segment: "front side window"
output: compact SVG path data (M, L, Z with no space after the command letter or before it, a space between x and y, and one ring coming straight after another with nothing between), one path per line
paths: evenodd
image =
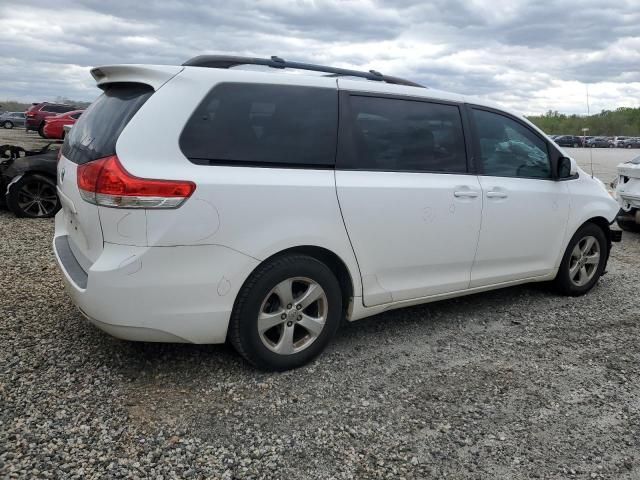
M480 164L483 174L493 176L532 178L540 178L547 179L551 178L551 167L546 142L527 128L514 120L499 114L482 110L473 109L473 116L475 121L480 153Z
M353 95L349 103L351 139L354 153L340 163L342 167L363 170L416 171L442 173L466 173L466 153L460 112L457 106L417 101Z
M335 159L338 107L337 91L333 89L295 86L260 84L241 84L229 83L218 85L211 90L189 119L180 137L180 147L187 158L196 164L245 164L286 166L303 165L308 166L333 167Z

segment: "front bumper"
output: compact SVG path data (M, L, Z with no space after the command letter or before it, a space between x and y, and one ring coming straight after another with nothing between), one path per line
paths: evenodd
M139 247L105 243L103 251L86 272L73 255L73 242L64 229L63 210L56 217L56 231L53 243L54 252L63 276L66 289L75 304L91 323L117 338L136 341L204 343L223 343L226 338L227 328L235 297L246 277L258 263L255 259L225 247L216 245L161 247Z

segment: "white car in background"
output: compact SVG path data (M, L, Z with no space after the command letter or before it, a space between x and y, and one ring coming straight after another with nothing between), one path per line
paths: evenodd
M635 232L640 232L640 155L627 162L618 165L618 176L616 184L616 197L620 206L621 210L617 220L618 225L624 230Z
M585 173L526 118L478 99L431 89L373 71L362 72L269 59L200 55L181 66L115 65L91 70L103 94L85 112L67 136L58 166L58 190L63 208L56 218L54 250L72 300L92 323L114 336L130 340L205 343L231 342L246 359L259 368L281 370L300 366L322 352L344 319L352 321L392 309L531 282L552 282L561 294L580 295L589 292L605 269L612 242L620 239L619 231L610 230L619 208L602 183Z

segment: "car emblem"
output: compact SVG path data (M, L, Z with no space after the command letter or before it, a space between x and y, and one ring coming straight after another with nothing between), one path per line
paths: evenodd
M61 184L64 180L65 172L65 168L62 168L60 172L60 182Z

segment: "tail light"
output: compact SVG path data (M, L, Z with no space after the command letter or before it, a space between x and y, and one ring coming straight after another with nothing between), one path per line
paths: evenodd
M120 208L177 208L195 191L196 185L189 181L182 181L147 179L133 176L124 169L117 156L113 155L78 166L77 181L81 196L85 201L102 206Z
M26 117L31 118L35 117L35 114L33 113L28 113L27 112Z

